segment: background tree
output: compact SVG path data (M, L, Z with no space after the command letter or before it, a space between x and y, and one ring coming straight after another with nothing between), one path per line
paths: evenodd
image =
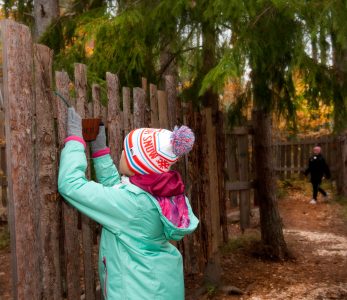
M34 37L38 40L41 36L46 30L53 20L56 20L59 16L59 1L57 0L34 0L34 14L35 22Z

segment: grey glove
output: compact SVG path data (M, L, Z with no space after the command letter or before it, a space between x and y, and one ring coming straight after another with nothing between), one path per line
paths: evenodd
M69 107L68 109L68 113L67 132L68 136L78 136L83 138L82 131L82 120L80 116L75 110L73 107Z
M100 125L99 128L99 132L95 140L91 142L91 145L92 153L98 152L97 151L105 149L107 147L106 142L106 138L105 127L104 125Z

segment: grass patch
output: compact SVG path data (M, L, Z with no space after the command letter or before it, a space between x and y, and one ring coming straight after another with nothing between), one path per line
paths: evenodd
M207 294L210 298L211 297L215 295L217 291L217 287L213 285L210 284L206 286Z
M297 175L293 175L293 177L289 179L278 180L277 183L276 188L277 186L276 193L277 199L282 199L287 197L290 193L290 191L294 191L293 190L302 192L306 194L306 193L310 193L311 185L308 181L308 180L303 177L301 177Z
M0 226L0 250L2 250L8 247L10 243L10 235L7 226Z
M256 242L260 241L260 233L252 233L250 234L245 234L236 238L229 240L227 244L223 246L222 251L224 253L231 253L237 251L241 249L249 249Z
M342 209L341 210L342 217L347 221L347 197L343 196L335 196L333 200L340 205Z

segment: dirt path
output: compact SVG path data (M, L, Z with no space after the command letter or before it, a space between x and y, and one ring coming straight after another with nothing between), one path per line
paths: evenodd
M342 219L342 207L335 202L321 203L314 205L309 204L309 193L300 188L290 190L290 195L279 201L280 211L284 222L286 242L296 256L296 260L289 262L272 263L260 260L251 255L246 247L242 247L238 250L226 253L223 257L223 284L235 286L246 292L242 296L229 295L219 292L209 296L205 295L198 299L225 299L260 300L284 300L289 299L302 300L347 299L347 222ZM244 241L254 236L255 229L249 229L243 237Z

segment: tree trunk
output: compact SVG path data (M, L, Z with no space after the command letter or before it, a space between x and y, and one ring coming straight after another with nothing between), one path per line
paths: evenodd
M347 49L340 44L337 39L336 35L333 31L331 35L333 56L334 80L334 117L335 129L339 134L340 147L338 151L340 151L339 155L340 159L337 179L337 193L343 196L347 196L347 152L345 144L346 135L347 133L346 96L344 92L344 88L346 84L347 68Z
M282 220L279 213L275 191L275 175L274 173L271 146L271 115L263 110L260 109L253 112L254 132L254 153L255 163L256 185L256 191L259 202L261 233L261 238L265 255L273 259L283 259L288 257L288 249L283 234L283 227Z
M42 35L54 19L58 18L59 16L59 0L35 0L34 3L35 28L34 34L35 40L38 40Z

